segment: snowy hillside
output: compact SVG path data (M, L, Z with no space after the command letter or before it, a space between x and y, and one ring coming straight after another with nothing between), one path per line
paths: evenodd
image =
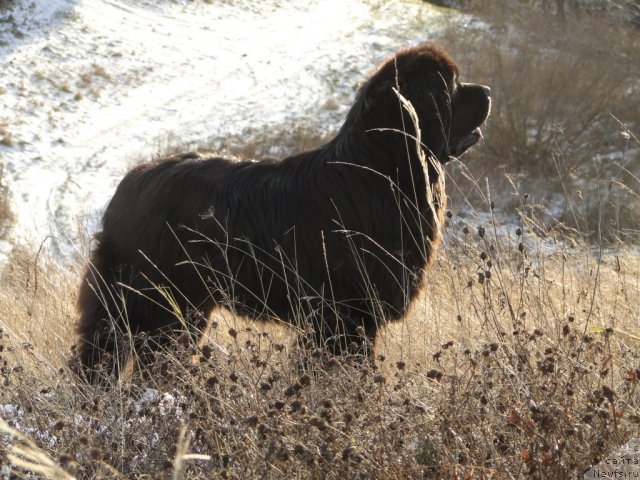
M17 1L12 8L0 11L0 123L3 133L0 149L17 219L12 239L38 246L45 239L67 256L73 254L79 235L96 230L99 215L126 169L138 161L153 158L169 143L197 147L245 130L295 122L328 130L336 128L352 100L356 86L379 61L402 46L430 39L429 34L444 26L450 15L419 2L360 0L225 1L215 2L104 0Z

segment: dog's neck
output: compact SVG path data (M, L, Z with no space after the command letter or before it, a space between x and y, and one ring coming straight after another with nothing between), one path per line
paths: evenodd
M368 125L355 115L351 111L335 139L326 145L329 154L341 159L348 159L361 166L371 169L380 174L414 186L418 176L422 176L432 184L438 182L441 175L441 169L438 161L433 154L417 144L413 126L404 129L396 127L375 127ZM361 154L366 151L366 155Z

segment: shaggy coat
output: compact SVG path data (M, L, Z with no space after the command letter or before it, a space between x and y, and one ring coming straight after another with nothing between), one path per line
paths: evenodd
M163 334L187 326L193 329L219 305L253 319L279 319L301 328L307 339L335 354L346 352L370 353L378 326L403 317L423 283L423 274L438 242L445 203L442 163L461 154L481 137L479 129L491 109L488 87L459 83L455 63L438 47L423 45L399 52L388 60L362 85L337 137L319 148L281 160L241 161L189 152L139 166L124 176L107 208L79 294L79 358L86 374L91 376L99 363L115 374L131 352L121 334L148 333L147 337L167 338Z

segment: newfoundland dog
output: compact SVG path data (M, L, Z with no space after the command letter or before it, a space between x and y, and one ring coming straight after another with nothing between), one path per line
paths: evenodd
M280 160L238 161L194 152L176 155L136 167L123 178L107 208L79 293L78 352L83 372L92 379L98 370L117 375L131 353L140 353L143 343L156 349L183 328L195 334L215 307L222 306L254 320L279 319L298 328L303 341L330 354L352 353L370 355L378 327L404 316L423 284L423 274L438 244L445 205L443 164L459 156L482 138L479 127L490 113L490 89L485 86L460 82L457 66L443 50L435 46L421 45L400 51L385 61L361 87L338 135L321 147Z

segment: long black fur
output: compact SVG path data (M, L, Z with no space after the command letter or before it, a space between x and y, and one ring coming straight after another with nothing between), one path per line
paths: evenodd
M456 65L440 48L423 45L393 55L363 84L340 132L323 147L281 160L240 161L188 152L136 167L125 176L104 213L103 226L79 292L78 353L85 372L91 377L98 363L116 374L129 354L122 332L157 334L179 329L185 318L191 328L220 304L256 320L277 318L311 331L311 340L334 354L350 351L370 352L379 325L403 317L423 283L423 274L438 241L445 202L443 173L440 164L448 161L454 140L472 132L488 115L489 101L486 87L458 84ZM420 132L397 93L411 102L419 120ZM417 135L421 135L422 148L415 146Z

